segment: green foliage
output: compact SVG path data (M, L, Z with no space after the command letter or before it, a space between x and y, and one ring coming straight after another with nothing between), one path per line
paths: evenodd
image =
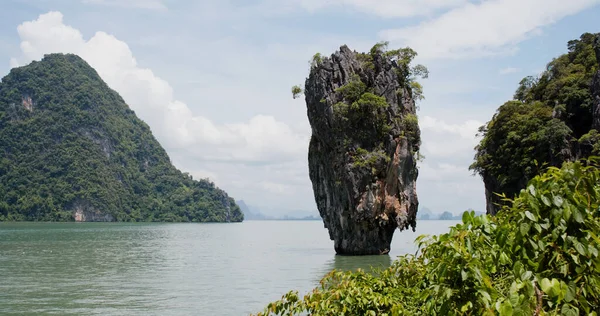
M597 130L593 129L591 129L588 133L581 136L578 141L581 147L581 148L585 149L592 155L596 156L600 155L600 135Z
M390 58L396 61L399 65L408 66L417 55L417 52L412 49L408 47L404 48L392 50L387 51L383 53L385 57ZM426 73L426 67L425 69L421 66L420 65L418 69L425 70Z
M358 147L355 151L353 158L353 167L358 168L366 168L371 169L373 174L377 174L379 171L383 171L379 167L383 166L387 166L391 159L382 149L378 149L372 152L370 152L362 148Z
M334 114L339 117L339 119L345 121L343 122L347 122L348 118L348 111L350 107L347 103L342 102L338 102L332 106Z
M420 77L424 79L427 79L429 75L429 71L428 70L424 65L418 64L412 68L412 75L416 77Z
M377 43L371 48L370 53L371 56L374 56L378 54L382 54L386 52L388 47L389 43L388 41L382 41Z
M411 89L413 98L416 100L424 100L425 97L424 97L422 85L419 82L415 81L411 81L410 84Z
M74 55L53 54L45 56L41 62L34 62L27 66L13 69L0 83L0 186L0 220L72 221L75 206L85 206L111 215L118 221L242 221L243 216L234 200L208 180L195 181L188 175L182 173L171 164L168 155L152 135L149 127L135 115L118 94L109 88L86 62Z
M501 106L489 124L479 130L484 136L477 148L475 161L469 168L484 176L495 179L495 192L501 192L511 197L518 193L524 185L524 179L530 179L539 172L539 163L556 161L559 165L565 158L561 155L569 145L565 140L570 138L571 131L562 121L552 118L552 109L539 102L523 103L516 101L510 101Z
M358 75L354 74L348 83L334 90L339 93L343 96L344 100L350 104L359 100L363 94L367 91L367 87L365 83L363 83Z
M269 304L259 315L299 315L305 313L313 315L596 315L600 307L600 259L598 255L600 244L600 172L594 161L565 163L561 169L550 167L545 174L534 177L499 217L477 216L472 211L463 213L462 223L452 227L448 233L437 236L419 236L416 241L419 246L419 255L405 255L398 258L389 269L368 273L364 271L348 272L333 271L324 277L320 286L301 298L295 290L286 294L280 300Z
M311 59L310 63L311 67L316 67L321 65L324 59L324 55L323 57L322 54L318 53L316 53Z
M411 144L419 146L421 142L420 137L420 131L418 123L418 118L415 114L409 113L402 118L402 124L404 128L404 136L408 138L408 139Z
M501 219L517 226L503 245L507 255L515 257L514 267L524 272L531 271L531 278L521 278L522 282L533 281L537 282L545 294L543 298L544 310L560 313L566 310L574 310L576 314L587 314L600 310L600 260L597 253L600 248L600 172L596 160L567 163L560 169L552 167L543 175L535 177L513 202L511 208L506 207L506 215Z
M423 100L422 86L415 80L419 78L428 79L429 71L425 66L420 64L410 67L413 60L417 55L416 51L408 47L399 49L387 51L384 54L385 57L394 60L398 66L395 70L400 80L408 85L412 90L415 100ZM418 88L418 92L414 90Z
M538 78L531 76L527 76L520 81L519 86L516 91L514 97L515 100L519 100L525 102L531 102L535 99L533 99L532 89L535 88L538 82Z
M595 34L584 33L579 40L569 41L568 46L569 52L555 59L547 65L547 69L532 87L527 97L544 102L548 106L553 107L557 104L564 105L569 115L565 118L568 126L574 131L575 137L579 137L589 131L591 124L593 98L590 92L590 88L592 79L598 69L598 64L594 50Z
M371 54L363 53L357 53L357 58L363 67L371 71L375 71L375 67L373 61L373 57Z
M373 59L380 55L395 62L396 65L395 70L399 78L401 83L405 84L410 90L415 101L419 101L424 99L423 90L422 85L415 80L418 78L428 79L429 71L425 66L420 64L411 67L412 60L417 56L417 52L408 47L392 50L388 50L389 42L385 41L376 44L372 47L369 54L358 54L357 57L365 67L374 70Z
M292 95L293 95L293 99L295 99L300 96L303 92L303 91L302 87L298 85L294 85L291 89Z
M593 97L590 89L592 80L598 69L598 64L594 50L595 34L585 33L577 40L568 42L568 52L551 61L540 77L526 76L520 83L513 97L518 101L508 102L501 106L490 122L479 130L483 137L476 150L475 160L470 169L483 176L487 186L493 192L505 194L511 198L523 188L527 181L544 170L545 166L559 166L563 161L587 157L592 154L597 154L599 148L597 132L592 130L592 111Z
M373 137L383 137L392 130L392 126L387 123L388 117L386 110L389 105L384 97L373 94L370 88L363 82L358 74L353 74L350 80L344 85L336 89L336 92L340 94L343 98L343 102L339 102L333 105L333 111L344 126L348 125L359 132L359 143ZM358 54L359 60L366 59L364 60L372 63L372 58L378 54L396 60L398 67L402 67L406 68L408 78L404 78L402 82L407 84L415 100L423 100L423 95L422 86L417 82L412 80L414 77L410 67L410 63L416 54L413 49L407 48L390 51L386 51L387 47L387 42L382 42L375 45L371 50L370 55L366 54ZM411 141L420 142L418 123L415 116L407 113L408 119L405 132L409 137ZM411 69L415 69L414 73L426 78L428 74L427 69L421 65L417 65Z
M387 109L389 106L385 97L376 95L368 91L367 85L363 83L358 75L354 74L349 82L335 90L340 94L344 100L333 105L333 111L343 128L349 127L357 131L355 138L359 143L372 141L374 136L377 140L391 131L391 127L387 122Z

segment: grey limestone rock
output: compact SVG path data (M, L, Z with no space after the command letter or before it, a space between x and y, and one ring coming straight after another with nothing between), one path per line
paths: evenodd
M338 254L351 255L388 254L395 229L415 228L418 203L416 184L418 172L416 165L420 141L420 133L415 113L416 109L412 91L405 77L407 67L386 56L380 51L370 54L360 54L344 46L330 56L314 62L305 84L305 97L308 116L312 131L308 154L309 172L318 209Z

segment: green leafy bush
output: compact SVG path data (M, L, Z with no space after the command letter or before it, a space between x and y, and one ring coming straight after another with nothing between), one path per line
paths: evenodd
M316 53L311 59L310 63L311 67L316 67L322 64L323 61L325 57L320 53Z
M360 99L363 94L367 91L367 87L365 83L363 83L358 75L354 74L350 80L344 85L336 89L336 92L340 93L343 96L344 100L350 104Z
M381 271L331 272L321 280L320 286L302 297L295 290L286 294L280 300L269 304L259 315L293 315L305 313L313 315L596 315L600 307L600 261L598 257L600 246L600 173L595 160L565 163L562 168L549 168L546 173L533 178L529 183L498 217L476 216L474 212L464 212L461 223L451 228L448 233L437 236L420 236L416 241L419 246L419 254L400 256L389 269Z
M409 113L402 118L402 123L404 130L404 134L408 139L411 144L420 145L420 130L418 124L418 118L415 114Z

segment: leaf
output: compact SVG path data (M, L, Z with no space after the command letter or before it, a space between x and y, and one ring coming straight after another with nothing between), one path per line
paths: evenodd
M537 222L537 218L529 211L525 211L525 216L529 219L534 222Z
M589 246L588 244L588 250L590 254L594 257L598 257L598 249L594 247L594 246L590 244Z
M574 241L574 246L578 253L584 256L587 254L586 250L582 243L581 243L578 241Z
M508 301L504 301L501 305L499 311L500 316L512 316L513 314L513 308L510 302Z
M526 222L522 222L519 226L520 233L523 235L527 235L530 229L530 224Z
M572 215L574 220L578 223L583 223L584 219L582 214L580 210L575 207L573 208L572 209Z
M519 275L523 274L525 270L523 264L519 261L517 261L514 265L513 270L514 274L518 276Z
M489 302L491 301L491 297L489 293L487 291L483 290L478 290L478 293L483 297L484 301Z
M530 194L533 196L536 196L536 190L534 185L529 185L528 189Z
M563 205L564 201L562 197L557 195L555 196L553 196L553 201L555 206L560 207Z
M579 310L575 307L571 305L567 304L564 304L561 309L561 315L570 316L578 316L579 314Z
M548 294L549 294L552 286L552 284L550 280L546 278L544 278L539 282L541 290L545 293Z
M575 299L577 291L577 289L575 284L572 280L567 287L567 290L565 294L565 298L564 298L566 302L570 302Z
M547 206L551 206L551 204L550 200L547 196L543 195L542 197L541 195L541 199L543 203Z
M520 278L522 281L526 281L529 280L532 276L533 275L531 271L525 271L525 272L521 274Z
M561 292L561 282L557 279L552 278L550 291L548 294L552 296L560 296Z
M464 224L470 224L472 222L473 218L470 212L466 211L464 211L462 216L462 220Z

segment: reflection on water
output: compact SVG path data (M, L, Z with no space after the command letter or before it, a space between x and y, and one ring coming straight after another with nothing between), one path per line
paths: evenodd
M397 232L394 237L391 255L350 257L335 255L332 242L321 222L313 221L272 222L247 222L239 224L135 224L113 223L0 223L0 314L77 315L243 315L262 310L265 305L292 289L305 293L316 287L323 276L332 270L369 270L370 266L386 268L398 254L414 251L414 238L419 234L437 234L448 230L451 222L422 221L417 232Z
M315 274L314 281L319 282L325 275L333 270L344 271L354 271L361 269L367 272L371 272L374 270L387 269L392 264L392 258L388 255L358 256L350 256L332 255L331 258L324 262L319 274Z
M385 269L391 265L392 259L389 255L359 256L356 257L335 255L333 259L328 263L333 266L329 270L335 269L338 270L353 271L359 269L359 268L364 270L369 271L373 268L380 269Z

